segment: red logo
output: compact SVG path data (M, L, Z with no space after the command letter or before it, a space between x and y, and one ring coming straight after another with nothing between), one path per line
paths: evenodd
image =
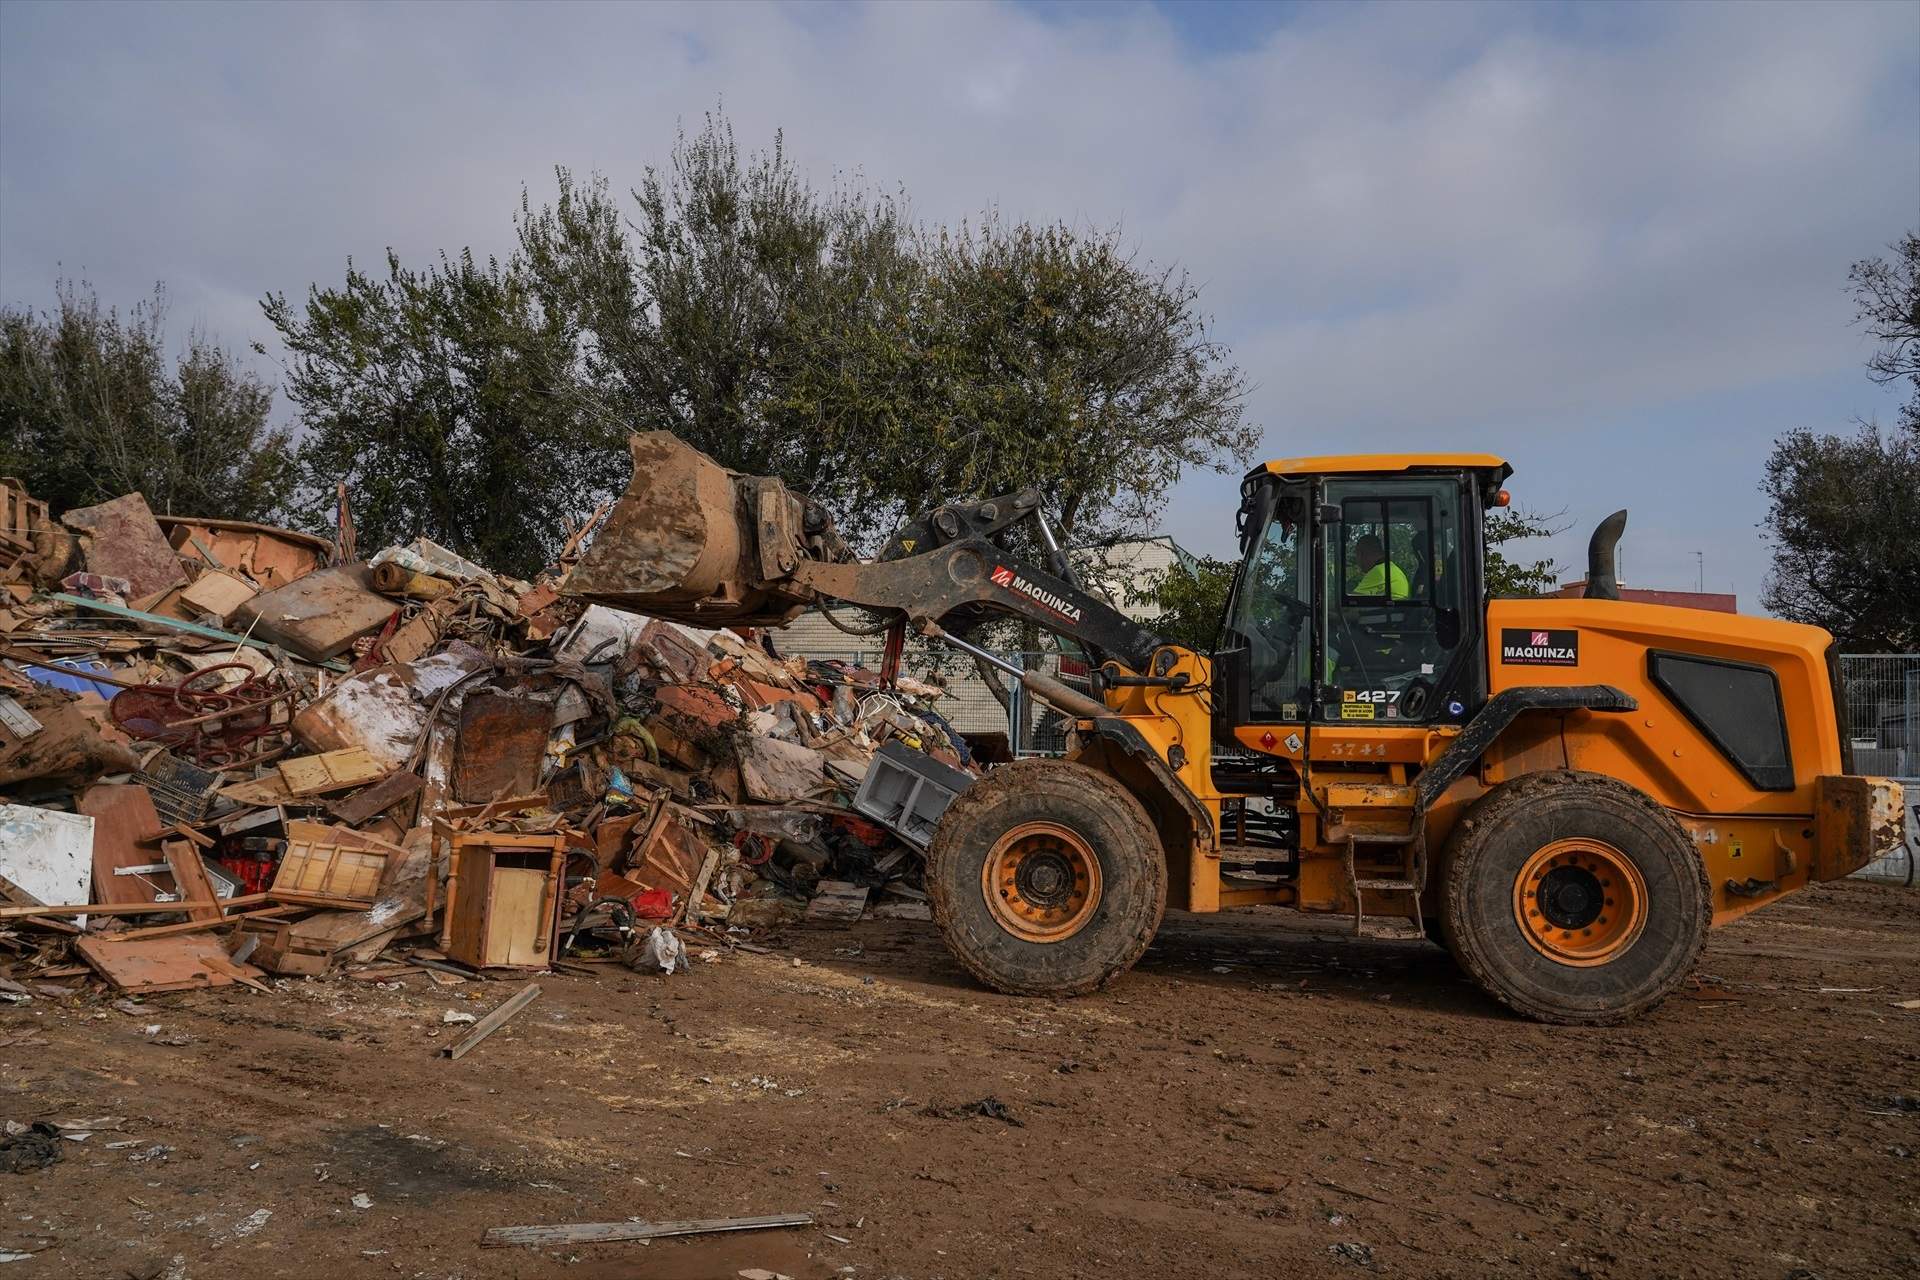
M1008 587L1012 585L1014 578L1014 572L1009 568L1003 566L995 568L990 579L997 585Z
M1531 646L1536 648L1541 647L1547 647L1549 644L1549 633L1545 631L1533 631L1531 634Z

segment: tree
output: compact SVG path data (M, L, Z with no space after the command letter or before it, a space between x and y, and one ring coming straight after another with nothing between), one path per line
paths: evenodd
M1205 653L1212 653L1225 612L1227 599L1237 567L1235 563L1197 555L1191 563L1177 562L1130 591L1127 603L1148 605L1157 611L1147 625L1166 640Z
M1485 586L1488 598L1536 597L1551 594L1558 585L1558 566L1552 558L1524 561L1513 558L1497 548L1509 543L1552 536L1564 531L1568 525L1558 522L1559 515L1545 515L1522 508L1497 508L1490 511L1485 526L1486 557Z
M494 569L530 577L557 551L566 519L588 510L615 477L622 432L581 416L571 389L574 338L563 317L542 306L521 263L477 262L468 251L420 271L404 268L390 250L384 280L349 265L342 288L311 288L304 307L294 308L283 295L268 295L263 308L288 349L287 390L307 429L298 460L309 527L325 528L337 484L346 484L360 541L370 548L424 535Z
M547 310L570 317L579 341L573 392L587 416L616 429L664 428L735 470L773 475L830 506L853 539L877 543L895 504L874 489L862 467L890 416L915 414L922 405L901 402L901 373L912 357L904 342L920 270L898 199L843 188L821 194L795 172L778 135L770 153L742 156L726 120L709 116L701 132L680 136L664 170L649 168L633 194L635 220L626 224L603 178L579 183L561 169L557 202L536 210L522 197L520 254Z
M1913 535L1920 526L1920 432L1910 427L1889 432L1865 423L1851 437L1792 430L1775 443L1761 487L1772 503L1765 526L1775 552L1763 599L1767 607L1784 618L1819 625L1832 632L1846 650L1865 652L1905 652L1920 647L1920 543Z
M19 476L32 494L63 510L139 490L156 512L241 519L270 519L289 496L293 466L290 434L269 424L272 389L200 332L189 333L184 353L170 362L165 337L166 296L163 288L125 315L105 308L91 289L62 282L51 314L20 307L0 310L0 473Z
M778 136L770 152L742 155L724 118L709 117L702 131L679 139L666 169L645 174L629 227L601 179L580 184L561 171L558 201L536 211L523 199L520 250L545 307L571 315L579 340L577 393L600 421L666 427L732 468L775 475L826 504L854 543L872 548L906 516L947 500L1040 486L1069 536L1085 542L1148 532L1182 470L1246 460L1258 435L1242 413L1245 383L1197 309L1197 290L1180 274L1136 263L1116 235L1012 223L992 213L957 232L911 225L902 199L845 182L822 194L796 173Z
M1912 384L1909 401L1901 408L1902 424L1910 429L1920 429L1920 233L1909 232L1892 246L1893 260L1876 257L1855 262L1848 274L1856 297L1856 320L1879 346L1868 362L1869 377L1884 385L1905 379Z
M1892 431L1864 422L1850 437L1795 429L1775 442L1761 486L1771 505L1762 529L1773 546L1773 565L1762 600L1781 617L1823 626L1846 648L1858 651L1909 651L1920 646L1920 542L1912 534L1920 525L1920 235L1909 233L1893 246L1893 259L1871 258L1855 263L1850 274L1857 305L1857 321L1879 345L1868 363L1869 376L1882 384L1908 380L1912 390Z

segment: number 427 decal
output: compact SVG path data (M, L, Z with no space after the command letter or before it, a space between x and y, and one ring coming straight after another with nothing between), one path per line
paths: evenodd
M1391 705L1398 701L1401 690L1378 689L1376 690L1344 690L1344 701L1385 705Z

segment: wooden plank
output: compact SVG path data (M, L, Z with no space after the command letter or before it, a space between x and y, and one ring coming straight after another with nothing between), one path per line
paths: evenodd
M806 919L848 922L858 920L865 909L869 892L869 887L841 881L820 881L817 887L815 895L809 902L805 915Z
M490 1228L481 1241L484 1248L515 1245L543 1247L654 1239L665 1237L808 1226L814 1222L813 1214L803 1212L752 1217L673 1221L564 1224Z
M271 906L257 910L241 912L215 919L192 920L188 922L134 929L115 936L120 940L130 940L177 935L218 929L230 924L244 925L247 921L273 919L307 910L298 906Z
M72 946L95 971L119 989L131 992L157 992L221 986L244 981L252 983L263 975L251 965L234 963L219 939L204 935L140 939L112 939L104 937L79 937Z
M211 615L224 624L240 606L258 593L253 587L231 573L215 570L203 574L180 592L180 600L201 613Z
M141 784L98 784L88 787L77 800L78 811L95 819L92 859L93 895L105 904L152 903L154 887L135 877L115 876L115 868L152 863L156 850L143 844L143 836L163 826L149 790Z
M212 849L216 842L185 823L177 823L169 827L147 833L141 837L141 844L158 845L168 839L185 839L202 848Z
M371 920L372 911L340 911L312 917L293 926L290 935L296 943L306 948L339 952L347 950L387 934L391 934L421 919L426 914L423 907L412 907L377 923Z
M276 771L264 778L246 780L222 786L216 794L248 806L268 808L287 803L294 799L280 774Z
M415 772L399 771L352 795L327 804L328 811L339 821L348 826L358 826L415 795L425 786L424 780Z
M284 761L280 764L279 771L289 793L295 797L306 797L334 792L371 783L382 778L389 769L364 748L352 747Z
M683 901L670 923L678 924L684 921L697 924L704 913L704 899L712 877L718 868L719 850L709 850L691 892Z
M476 1047L541 994L541 989L537 983L530 983L480 1020L468 1035L455 1044L439 1050L441 1055L451 1059L458 1059Z
M464 818L484 815L497 816L506 816L545 805L549 798L545 791L491 801L443 808L440 812L441 817L450 821Z
M188 902L218 901L218 897L195 845L185 840L167 840L162 849L182 899ZM193 905L184 908L191 919L219 921L225 913L217 906L210 907Z
M107 904L97 903L0 907L0 919L16 919L39 915L80 915L125 916L148 914L183 913L194 907L210 905L232 908L266 902L268 894L254 894L218 901L169 902L165 903Z

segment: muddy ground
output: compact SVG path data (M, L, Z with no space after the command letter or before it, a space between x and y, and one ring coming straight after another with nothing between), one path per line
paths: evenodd
M1629 1028L1579 1031L1520 1023L1474 992L1434 947L1333 937L1328 922L1265 909L1206 919L1173 916L1139 969L1106 995L1060 1003L1002 998L972 986L925 924L789 928L762 954L735 952L670 980L605 966L596 977L542 976L543 997L463 1060L435 1056L459 1032L444 1011L485 1011L516 984L284 980L274 997L237 989L154 997L132 1015L103 1000L37 1000L0 1012L0 1114L12 1119L125 1117L38 1172L0 1176L0 1249L39 1252L0 1271L7 1277L542 1277L728 1280L750 1267L798 1277L1574 1276L1837 1277L1920 1275L1920 1066L1920 1013L1892 1006L1920 995L1920 892L1848 883L1815 890L1714 935L1695 988ZM541 1251L479 1246L487 1226L797 1212L817 1214L814 1228Z

